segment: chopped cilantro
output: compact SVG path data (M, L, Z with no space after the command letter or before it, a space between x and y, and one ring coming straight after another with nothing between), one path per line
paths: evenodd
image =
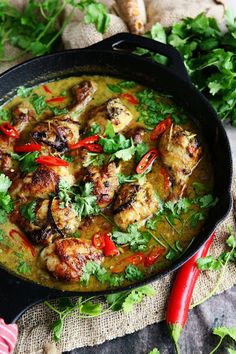
M10 119L10 114L9 110L1 109L0 110L0 123L7 121L11 120Z
M27 88L23 86L19 86L17 90L17 95L21 97L21 98L25 98L29 97L32 91L32 89L31 88Z
M25 261L21 260L20 260L17 267L17 270L19 273L26 274L31 272L31 268Z
M144 277L144 273L138 268L134 265L131 264L127 266L125 270L125 278L129 281L135 281L142 280Z
M26 204L21 205L19 209L22 216L24 217L31 222L34 222L36 220L35 209L36 205L36 201L33 201Z
M85 185L84 186L80 188L80 193L76 194L74 199L75 203L74 204L74 208L82 218L90 215L95 215L99 213L100 209L97 204L97 200L96 196L92 195L93 189L93 184L91 183L85 183Z
M89 165L101 167L104 163L106 158L105 154L99 153L94 153L88 152L86 157L87 157L82 163L84 167L86 167L91 166Z
M115 93L122 93L123 91L123 89L127 89L134 88L136 85L137 84L133 81L123 81L119 83L118 83L114 85L115 84L107 84L108 89Z
M37 115L40 115L47 107L46 101L45 100L45 96L40 96L35 93L30 97L30 102L34 108Z
M148 242L150 241L151 237L150 233L146 231L140 231L138 230L138 226L137 224L133 224L128 226L127 232L116 231L116 230L112 232L112 240L118 245L129 244L132 251L136 252L137 251L145 251L147 247Z
M68 113L68 109L65 107L63 108L51 106L48 106L48 108L52 111L55 116L64 115ZM47 107L43 108L43 111L45 108Z
M89 131L89 135L94 135L100 133L101 129L100 125L96 123L93 123L90 128Z
M39 152L33 152L31 153L27 153L23 155L20 159L20 167L21 171L27 173L31 173L35 171L37 169L38 165L35 161L35 159L39 156Z
M4 193L7 192L12 183L8 176L4 175L6 174L1 173L0 176L0 193Z

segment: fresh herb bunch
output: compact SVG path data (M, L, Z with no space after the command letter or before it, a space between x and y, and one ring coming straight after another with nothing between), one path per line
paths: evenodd
M62 298L57 301L56 305L53 305L45 300L45 303L58 317L54 322L52 326L52 330L54 338L57 342L61 337L65 321L67 317L75 315L79 318L91 318L99 316L104 314L111 310L115 311L122 310L126 312L133 310L134 305L140 303L146 296L150 297L155 295L155 290L150 286L146 285L136 289L130 291L126 291L116 294L106 296L106 307L100 302L98 302L99 298L93 297L89 299L84 298L79 296L75 302L68 298Z
M7 0L3 0L0 4L0 61L10 61L17 58L11 57L5 57L4 50L5 43L9 43L21 49L26 53L30 53L35 56L46 54L52 52L55 48L58 41L64 29L71 19L74 11L77 8L84 12L84 19L85 23L91 23L95 24L96 28L99 32L104 33L109 26L110 20L106 6L95 0L82 0L78 2L74 0L46 0L40 1L34 0L30 0L23 11L19 11L15 7L11 6ZM67 4L71 5L72 9L69 15L60 24L60 18ZM17 55L21 56L22 54Z
M233 126L236 126L236 63L235 49L236 47L236 21L231 12L226 11L225 16L227 30L224 34L220 29L215 19L208 17L203 13L194 18L186 18L175 24L170 29L165 29L158 23L152 27L151 31L146 34L147 37L166 43L170 44L176 48L182 55L184 62L192 81L197 87L210 101L216 110L219 116L223 120L230 121ZM141 48L137 48L135 53L141 55L148 55L154 60L165 64L167 59L164 57Z

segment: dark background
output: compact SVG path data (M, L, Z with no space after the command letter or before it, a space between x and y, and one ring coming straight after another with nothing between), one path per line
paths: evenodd
M235 313L236 309L236 285L233 288L219 295L213 297L203 304L190 311L188 321L184 332L181 337L180 344L180 350L181 354L209 354L210 352L218 342L220 338L212 334L212 328L221 326L232 327L236 327L236 317ZM175 354L173 346L169 337L167 328L164 322L145 327L147 328L132 334L106 342L103 344L92 347L87 347L74 350L70 352L65 352L65 354L142 354L148 354L155 346L159 349L161 354ZM224 354L228 353L227 348L236 349L236 344L227 337L224 341L222 345L216 353L220 354Z

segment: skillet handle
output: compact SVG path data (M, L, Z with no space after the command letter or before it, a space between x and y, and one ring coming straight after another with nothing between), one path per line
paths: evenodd
M175 48L170 45L166 44L144 37L127 33L120 33L115 35L93 45L85 49L111 50L115 51L130 52L134 51L137 47L149 50L156 54L160 54L168 58L169 62L168 67L174 72L178 74L181 78L190 83L191 82L184 64L181 56L179 52ZM162 65L154 61L153 61L156 65ZM148 58L149 61L153 59ZM147 60L147 57L144 58Z

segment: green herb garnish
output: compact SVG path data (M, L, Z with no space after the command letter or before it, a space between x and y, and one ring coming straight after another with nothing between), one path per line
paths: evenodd
M26 204L21 205L19 209L22 216L24 217L31 222L34 222L36 220L35 209L36 205L36 201L33 201Z

